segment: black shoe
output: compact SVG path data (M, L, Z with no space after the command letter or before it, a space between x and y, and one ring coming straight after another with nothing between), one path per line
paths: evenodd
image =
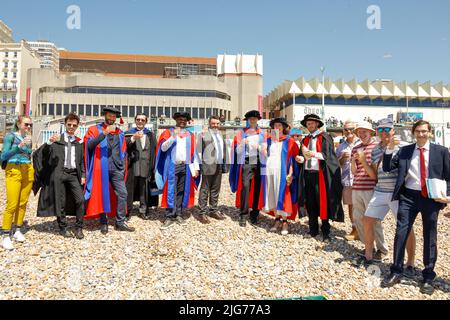
M256 225L258 224L258 220L259 212L251 212L250 215L250 223L255 226Z
M126 223L118 224L116 222L115 226L115 230L117 231L130 232L134 232L135 230L135 228L131 227L129 227Z
M160 228L161 230L165 230L174 225L176 222L175 218L167 218L164 222L162 226Z
M75 233L75 237L80 240L84 239L84 235L82 229L80 228L76 228Z
M432 295L434 292L434 288L433 281L431 280L425 280L421 282L420 287L420 292L423 294Z
M319 234L319 232L309 232L309 236L310 234L311 238L314 238L318 236Z
M148 213L142 213L139 215L142 220L150 220L150 217Z
M241 215L239 219L239 225L242 227L246 227L246 217L245 215Z
M410 279L416 278L415 277L415 270L413 266L407 266L404 271L403 274L406 277Z
M66 230L68 229L60 229L59 234L65 238L72 238L72 237L71 233Z
M367 267L374 264L375 263L373 259L371 260L366 260L368 259L364 256L357 256L359 257L355 260L354 260L352 264L357 267L362 266Z
M108 225L106 224L102 224L101 227L101 232L104 236L105 235L108 233Z
M403 274L395 273L390 273L390 275L382 281L381 285L383 288L387 288L392 287L400 282L403 276L401 275Z
M322 237L322 241L325 243L330 243L331 241L331 237L328 235L323 235Z

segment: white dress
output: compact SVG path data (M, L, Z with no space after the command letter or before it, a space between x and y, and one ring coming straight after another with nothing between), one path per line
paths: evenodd
M277 205L278 201L281 178L281 165L286 165L281 163L281 154L283 146L283 141L273 141L270 147L269 156L266 163L266 195L264 211L267 212L273 211L276 216L280 216L286 218L289 214L281 210L277 210Z

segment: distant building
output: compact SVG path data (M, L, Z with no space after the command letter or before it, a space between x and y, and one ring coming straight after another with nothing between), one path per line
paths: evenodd
M262 97L263 57L259 55L219 55L215 58L181 57L118 54L88 53L60 51L59 72L47 69L29 70L28 77L31 94L31 107L35 116L46 116L61 117L72 111L86 117L99 117L103 106L114 106L122 111L123 118L133 118L139 111L151 116L171 118L175 112L188 111L196 121L204 121L212 115L224 115L229 121L237 116L241 117L249 110L259 108L262 112Z
M0 22L0 43L13 43L14 41L12 35L12 31L1 19Z
M26 113L27 109L27 71L32 68L40 68L40 56L33 50L31 48L26 41L22 41L19 43L0 43L0 63L1 67L0 82L0 114L16 115Z
M325 119L332 118L343 121L349 118L359 121L365 118L369 118L375 121L390 116L397 121L406 120L406 112L408 111L408 120L413 120L419 116L433 123L445 123L450 121L450 84L439 83L432 85L429 81L421 84L417 81L410 83L404 82L396 83L391 80L367 80L360 82L356 80L347 81L341 80L333 81L327 78L322 87L322 80L314 79L308 81L301 77L295 81L301 92L295 96L295 107L293 101L293 95L289 93L293 81L285 81L264 97L264 110L272 116L284 115L291 121L301 121L305 114L314 113L322 116L322 93L325 93Z
M54 43L44 40L39 40L35 41L27 41L31 48L39 53L41 61L40 64L42 68L50 68L55 70L59 70L59 52L57 47Z

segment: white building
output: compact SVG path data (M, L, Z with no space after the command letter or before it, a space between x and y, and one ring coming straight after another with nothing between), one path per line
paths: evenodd
M27 71L32 68L40 68L40 57L24 40L19 43L0 43L0 64L1 68L0 81L0 114L8 114L12 115L17 114L24 114L26 110L27 100Z
M0 21L0 43L10 43L14 42L13 38L12 37L12 31L1 19Z
M421 117L435 124L440 124L450 122L450 84L437 83L432 85L430 81L421 84L417 81L410 83L404 82L396 83L391 80L367 80L360 82L354 79L349 81L325 79L324 84L318 79L305 80L303 76L295 81L299 91L295 97L295 106L293 102L293 94L289 93L293 82L286 80L264 97L264 110L274 116L286 116L289 121L301 121L306 114L315 113L327 119L332 118L343 121L350 118L356 121L360 121L368 117L375 121L390 116L397 121L406 120L407 112L410 121ZM324 92L325 108L322 112L322 96Z
M41 58L41 68L50 68L55 70L59 70L59 50L55 44L46 40L39 40L35 41L27 41L30 46L33 50L36 50L39 54Z

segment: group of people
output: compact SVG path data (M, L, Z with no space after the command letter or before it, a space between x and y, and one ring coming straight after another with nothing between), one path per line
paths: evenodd
M145 127L148 121L146 114L136 114L134 128L124 132L115 124L121 112L113 107L104 107L104 122L89 128L83 140L75 136L81 119L73 112L65 117L65 133L53 136L37 150L32 152L30 135L32 127L32 118L24 116L19 117L15 131L6 136L1 157L6 176L7 204L3 218L3 249L14 250L13 241L24 242L26 238L21 231L27 203L31 189L39 198L37 216L42 217L56 216L60 234L64 237L73 237L68 228L67 215L76 215L75 238L84 239L83 224L86 219L100 219L101 233L108 234L108 218L115 218L115 230L132 233L135 229L127 224L135 201L139 201L138 213L144 220L151 218L151 208L160 207L166 209L166 218L160 229L167 229L176 224L186 224L182 209L194 207L195 191L199 188L198 204L199 208L198 221L208 225L211 218L219 220L227 219L218 206L223 174L228 172L231 191L236 194L235 206L240 210L239 225L245 228L247 221L256 226L261 211L275 217L271 232L289 233L289 222L308 215L309 235L314 238L321 233L323 242L331 241L331 221L344 222L343 205L347 205L353 229L345 238L350 241L361 240L366 247L354 264L367 266L381 260L388 252L381 223L390 210L397 219L393 262L390 275L383 282L383 286L389 287L399 282L403 274L414 276L415 240L413 225L418 212L422 213L424 244L424 265L422 291L429 294L433 292L434 268L437 257L437 216L450 200L450 154L446 148L430 143L431 125L422 120L415 123L412 130L417 142L403 146L396 136L392 119L382 119L375 130L366 120L357 124L351 121L345 122L343 133L345 139L336 149L332 137L322 129L324 122L315 114L306 115L301 123L309 133L305 135L298 129L292 128L284 117L270 120L270 129L265 130L257 126L262 114L255 110L245 113L246 127L234 132L232 139L225 139L220 130L222 118L210 116L208 128L198 133L186 128L192 120L188 112L180 112L173 115L177 125L163 131L158 137ZM447 182L447 192L432 200L427 192L427 179L439 179ZM403 268L405 249L408 253L407 268Z

